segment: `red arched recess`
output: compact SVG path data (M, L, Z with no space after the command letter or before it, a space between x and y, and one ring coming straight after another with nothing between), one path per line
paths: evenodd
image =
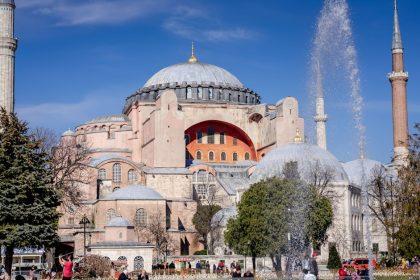
M256 161L256 153L254 145L248 135L243 130L238 127L228 123L220 121L210 120L212 121L205 121L192 126L185 131L186 147L186 157L187 165L193 160L197 159L204 162L227 163L233 163L237 161L242 161L247 159ZM197 152L201 154L201 159L198 158ZM226 156L225 160L223 157L223 152ZM198 140L201 133L201 141ZM213 131L213 138L211 136ZM211 158L213 154L213 159Z

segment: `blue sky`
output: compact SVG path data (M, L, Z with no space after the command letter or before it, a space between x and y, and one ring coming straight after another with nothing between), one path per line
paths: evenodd
M16 0L16 36L20 39L16 60L16 112L33 126L48 127L60 132L100 115L121 113L125 98L143 85L148 78L163 67L186 60L189 56L191 40L196 41L198 59L202 61L220 66L230 71L248 87L258 92L265 103L273 103L286 96L295 96L300 101L300 113L307 118L306 127L312 126L308 88L310 51L317 17L322 5L322 0L278 0L274 1L244 0L181 1L159 0ZM392 0L349 0L354 37L359 55L359 63L361 72L362 94L365 100L365 124L367 128L367 156L388 163L392 153L392 134L390 85L385 75L391 70L390 50L392 31ZM399 7L401 25L406 56L406 67L411 76L408 86L408 99L410 127L420 120L420 75L419 58L420 0L400 0ZM328 148L343 162L357 157L356 141L348 101L348 92L339 87L341 91L330 95L326 101L326 109L329 116L328 129Z

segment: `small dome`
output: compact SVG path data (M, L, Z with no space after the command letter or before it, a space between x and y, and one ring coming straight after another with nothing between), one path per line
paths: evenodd
M176 64L165 68L159 71L155 74L145 83L144 87L148 87L163 84L168 84L176 83L181 84L185 82L188 86L194 83L199 84L207 84L214 83L215 85L236 87L239 88L244 88L243 84L233 75L231 73L224 69L214 65L198 62L187 62L185 63Z
M231 207L221 209L214 215L211 221L211 224L215 227L226 227L229 220L230 219L236 217L237 213L237 210L235 206L231 206Z
M291 162L297 162L298 166L298 170L303 180L309 179L311 173L315 168L319 168L324 171L329 170L333 173L333 178L334 182L348 181L348 177L341 164L331 153L317 146L304 143L291 143L275 149L266 154L266 155L256 166L255 170L251 176L251 182L254 183L264 179L276 176L282 176L283 168L286 163Z
M374 160L368 159L358 159L343 164L344 169L348 175L350 183L357 186L362 186L362 181L363 169L365 176L365 182L368 183L372 181L375 172L379 169L385 167L379 162Z
M62 134L63 137L68 136L74 136L75 135L74 131L73 131L69 129Z
M163 198L159 193L152 189L144 186L138 185L129 185L131 186L123 187L107 195L103 200L163 200Z
M129 120L129 119L126 115L122 114L120 115L114 115L104 116L98 117L87 122L85 123L87 124L100 123L119 122L128 122Z
M114 217L110 219L110 220L106 226L109 227L127 227L132 226L129 221L122 217Z

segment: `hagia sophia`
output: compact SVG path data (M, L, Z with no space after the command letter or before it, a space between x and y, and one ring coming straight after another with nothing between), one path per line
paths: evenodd
M305 142L305 123L299 112L299 101L293 96L284 96L275 104L263 104L264 94L255 92L231 73L221 67L203 62L195 52L193 46L191 56L184 62L169 66L152 75L139 89L127 96L121 114L98 117L63 133L61 141L77 142L89 147L89 164L93 170L90 183L82 186L84 198L83 206L66 211L59 221L59 234L63 250L73 251L76 257L84 254L84 233L80 221L85 214L89 221L87 247L89 253L106 256L113 260L125 260L130 270L144 268L149 271L156 256L152 239L136 230L139 225L145 225L158 218L164 226L173 246L167 253L170 257L190 256L204 248L191 221L199 203L216 203L223 208L213 218L213 222L220 227L214 250L216 257L235 254L223 243L223 232L228 219L236 215L236 206L242 195L252 183L274 176L281 176L284 164L291 161L296 162L302 178L306 180L315 166L332 172L331 187L338 197L334 202L334 222L328 233L328 239L318 252L318 261L325 261L328 256L328 248L331 243L338 244L341 256L345 258L367 255L361 200L362 165L368 173L383 163L368 159L359 159L343 163L327 150L326 144L314 145ZM395 156L401 156L407 152L408 138L406 98L406 84L408 77L403 65L403 50L396 6L392 49L393 69L389 77L392 84ZM15 6L13 0L0 0L0 15L2 19L0 64L10 66L1 68L0 104L13 112L13 62L16 46L13 31L13 13ZM373 219L371 227L372 241L378 252L387 252L385 234L379 222ZM4 26L8 21L12 26Z

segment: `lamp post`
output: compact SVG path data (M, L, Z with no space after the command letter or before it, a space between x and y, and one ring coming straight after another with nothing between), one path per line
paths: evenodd
M83 230L84 246L84 258L86 255L86 225L90 223L89 219L87 217L85 213L79 223L81 225L83 225Z

